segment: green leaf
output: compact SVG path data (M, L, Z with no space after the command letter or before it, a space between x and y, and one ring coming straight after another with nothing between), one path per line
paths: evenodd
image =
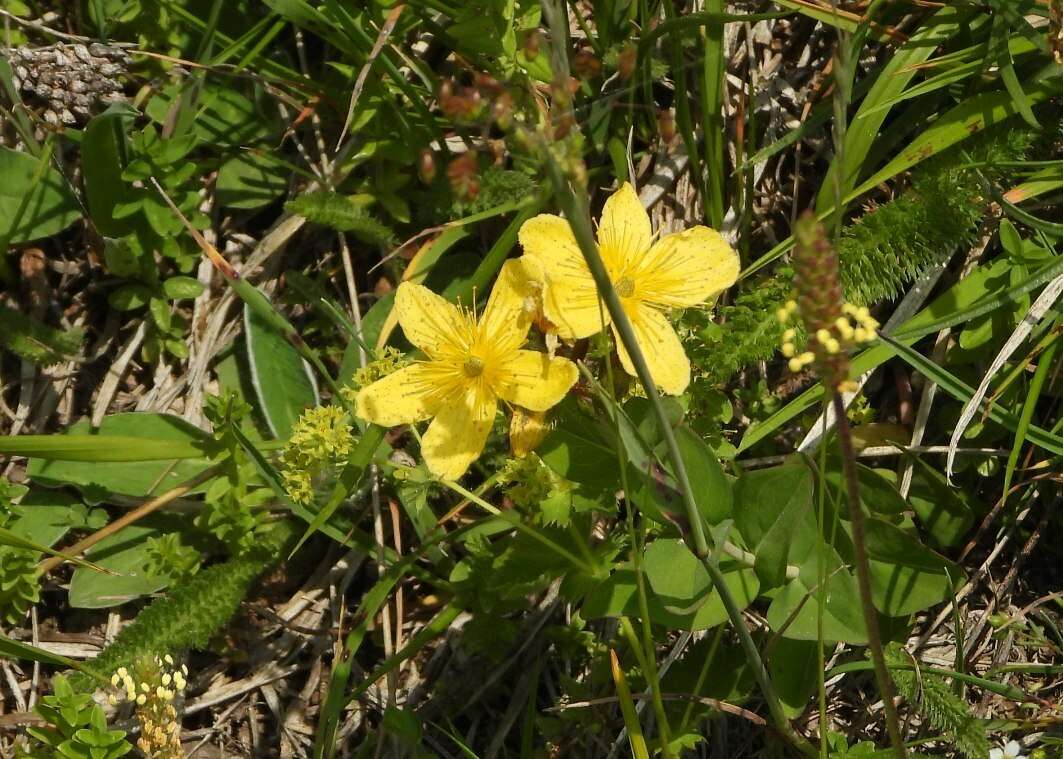
M813 694L817 692L820 642L812 640L804 641L784 637L779 639L771 649L768 662L768 669L787 715L794 718L803 713Z
M143 307L149 303L154 294L150 287L139 284L131 284L122 286L109 293L108 302L111 307L120 311L128 311Z
M187 299L193 299L197 297L204 291L205 287L199 280L188 276L174 276L163 281L163 290L167 297L174 300Z
M685 613L693 603L711 588L711 580L705 566L690 550L683 541L676 539L659 539L652 542L645 550L643 560L643 567L652 590L670 610L674 610L678 613Z
M866 536L871 572L872 599L877 609L891 617L903 616L920 611L945 600L952 590L965 576L958 566L927 548L916 538L897 527L872 517L866 521Z
M568 480L585 486L589 491L598 492L619 488L616 453L603 437L600 421L583 413L576 401L569 398L557 407L556 425L538 449L539 457L557 473Z
M309 365L287 339L245 304L244 321L248 361L259 406L273 435L280 440L288 438L295 423L305 408L318 405L320 401L316 382Z
M103 526L98 517L105 516L102 510L89 511L80 501L62 491L37 489L32 491L22 498L19 504L11 509L13 517L7 526L14 533L34 542L48 546L54 546L71 529L99 528Z
M676 438L688 475L694 498L702 517L712 526L732 516L732 493L731 486L715 453L710 446L685 425L678 428Z
M33 661L68 669L82 670L81 663L63 656L0 635L0 657L16 660Z
M839 641L860 645L867 644L867 635L855 579L847 570L836 551L827 546L821 546L826 582L821 590L819 581L820 557L816 551L811 552L800 568L799 576L789 581L773 599L767 613L767 619L773 630L780 631L783 637L798 640L815 641L821 638L817 624L820 591L825 598L822 620L822 641L827 642Z
M744 473L735 484L734 524L756 557L755 566L758 575L766 587L775 587L785 583L787 563L800 564L819 540L813 508L813 479L810 469L801 462Z
M0 344L24 359L43 365L52 365L78 353L84 340L84 330L79 327L63 331L56 329L24 315L13 309L0 305Z
M245 151L222 163L217 180L217 192L218 202L223 206L242 209L254 209L266 205L281 196L287 189L291 171L286 163L268 153L255 151Z
M81 147L82 168L86 202L94 225L104 237L121 238L134 230L135 222L129 219L115 217L115 206L131 203L146 191L133 188L122 176L127 150L126 130L136 112L125 104L115 104L91 121L85 129Z
M17 437L0 440L0 451L32 456L27 473L34 482L49 486L74 485L99 498L111 493L141 497L161 493L202 472L210 463L202 457L206 434L179 418L171 415L134 412L105 417L97 435L89 435L91 427L87 420L71 426L69 435L35 436L29 441Z
M52 166L42 164L40 158L0 145L0 177L4 178L0 186L0 237L8 244L17 244L47 237L62 231L80 217L81 213L75 198L62 175Z
M186 109L192 117L190 126L197 138L204 143L223 146L251 144L266 138L278 131L278 124L272 113L267 115L261 112L255 102L230 85L208 82L200 83L201 88L200 97L194 109ZM162 88L149 100L146 109L147 115L159 125L166 123L174 99L182 96L184 88L181 84Z
M875 513L895 516L901 514L907 509L907 505L893 483L878 472L861 464L857 464L856 468L861 501L867 509ZM823 474L823 481L838 499L844 498L844 476L840 460L833 458L831 465Z
M125 527L96 544L86 554L93 562L116 574L105 574L78 567L71 578L68 597L70 605L75 608L109 608L160 590L170 584L171 578L165 574L151 575L144 571L149 562L148 538L157 538L171 531L187 526L187 520L169 515L154 514L139 522Z
M924 528L937 546L952 547L960 543L974 523L975 515L969 502L960 489L950 485L942 472L923 461L917 456L909 456L913 466L913 476L908 500Z
M585 600L582 611L587 618L626 616L640 617L635 573L628 565L624 565L591 590ZM727 613L717 593L710 588L690 605L694 610L684 613L678 613L667 606L664 600L647 588L649 612L652 622L674 630L702 630L712 628L728 619ZM732 562L720 562L726 584L740 609L749 605L759 593L760 585L753 570L738 565Z

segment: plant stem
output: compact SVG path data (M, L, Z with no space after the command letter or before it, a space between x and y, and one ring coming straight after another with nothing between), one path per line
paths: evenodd
M859 494L858 478L855 466L856 459L844 403L840 393L835 387L831 392L841 453L852 532L858 588L868 636L868 642L879 692L883 700L887 730L892 744L899 759L905 759L906 753L894 700L894 688L886 666L881 639L879 634L877 614L872 602L869 561L866 545L864 516Z
M671 740L670 731L662 699L658 671L656 664L655 651L651 648L647 651L630 621L627 617L620 617L621 629L627 639L649 685L651 693L651 700L657 719L661 745L662 756L666 759L671 759L673 755L670 744ZM638 582L644 582L643 578L638 574ZM641 599L645 599L644 591Z
M543 145L547 169L561 206L564 211L599 292L622 342L627 350L648 398L656 411L670 456L679 491L682 495L690 529L694 552L701 558L738 636L749 665L760 688L776 728L797 748L808 756L818 756L818 752L790 725L763 661L734 597L726 584L715 553L709 549L705 533L704 521L697 507L681 453L659 394L628 318L616 293L594 241L586 199L573 191L548 147Z

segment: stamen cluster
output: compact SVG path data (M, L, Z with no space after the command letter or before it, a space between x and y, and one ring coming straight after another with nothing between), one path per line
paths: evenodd
M184 756L180 738L180 726L174 701L187 687L187 665L176 666L172 657L168 654L161 658L155 656L138 661L132 673L125 667L120 667L110 679L114 690L107 698L111 705L127 702L133 704L136 718L141 728L141 734L136 746L148 757L155 759L174 759Z

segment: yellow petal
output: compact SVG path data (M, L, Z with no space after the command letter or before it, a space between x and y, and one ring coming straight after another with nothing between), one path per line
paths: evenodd
M528 350L520 350L508 361L499 367L497 380L494 386L495 392L502 398L516 405L534 411L544 411L559 403L578 378L578 370L575 364L562 357L550 358L547 354Z
M690 364L678 336L664 314L643 303L625 310L633 326L637 342L645 358L654 382L663 393L674 395L682 394L690 382ZM619 357L624 368L631 376L637 376L632 362L617 333L614 325L613 332L617 343Z
M698 305L734 284L740 271L739 256L718 232L703 226L698 226L665 237L658 241L640 262L633 276L637 297L661 307L674 308Z
M407 339L431 357L462 350L464 346L470 343L472 326L469 318L454 305L422 285L406 282L399 285L396 295L394 308Z
M525 222L519 232L519 240L527 256L541 267L543 275L543 310L546 317L556 328L558 335L566 339L576 339L586 337L601 331L609 321L608 314L599 306L597 290L567 221L554 215L542 214Z
M537 447L543 441L550 430L550 426L546 419L545 412L533 412L514 406L509 429L510 452L517 458L522 458Z
M496 402L493 396L471 390L447 402L438 412L422 439L421 451L428 468L434 475L443 479L456 480L463 474L482 451L488 434L492 428L496 409Z
M598 241L602 256L610 270L611 275L616 275L636 261L650 248L652 241L651 222L632 185L626 182L604 204L598 231Z
M417 363L405 367L361 389L356 397L356 412L359 417L371 423L387 427L421 421L434 415L444 394L440 392L439 370L426 363Z
M481 338L499 350L515 350L523 344L529 328L539 309L542 289L540 266L522 257L508 260L502 265L480 322Z

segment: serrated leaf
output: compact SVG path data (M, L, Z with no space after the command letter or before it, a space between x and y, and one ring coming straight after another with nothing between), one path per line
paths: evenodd
M80 351L84 338L84 329L76 328L63 331L48 326L5 306L0 306L0 343L20 357L42 365L54 364L75 355Z
M365 242L376 244L382 247L388 247L394 243L394 232L387 226L379 221L363 208L355 204L348 198L333 192L319 191L302 195L286 203L285 207L289 212L305 217L308 221L330 227L339 231L349 232Z

